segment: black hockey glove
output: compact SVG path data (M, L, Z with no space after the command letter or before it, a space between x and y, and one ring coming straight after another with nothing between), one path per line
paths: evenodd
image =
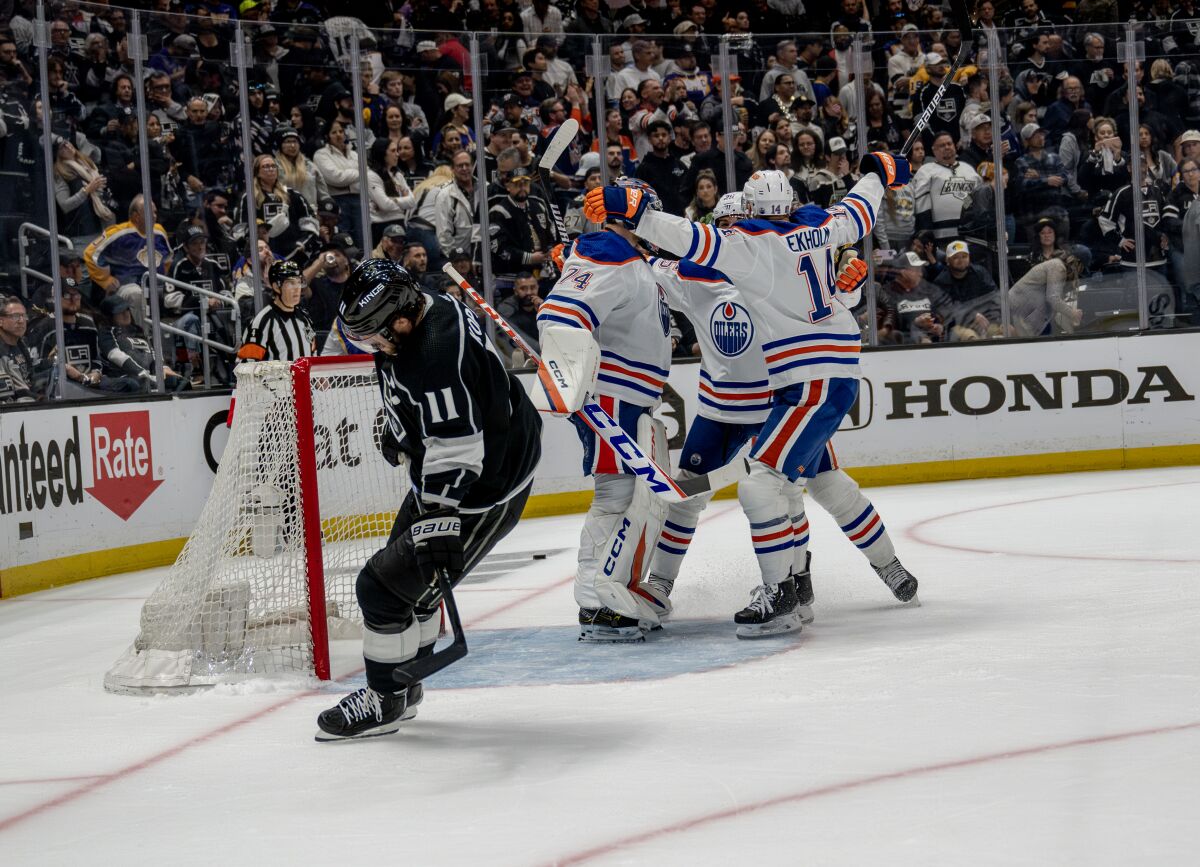
M394 467L398 467L406 460L407 456L402 448L400 443L390 429L385 427L380 440L380 447L381 455L388 464Z
M417 562L422 578L432 586L436 582L439 571L445 571L451 582L458 581L464 570L464 554L460 535L461 521L457 510L442 507L429 512L421 516L411 525L410 532Z

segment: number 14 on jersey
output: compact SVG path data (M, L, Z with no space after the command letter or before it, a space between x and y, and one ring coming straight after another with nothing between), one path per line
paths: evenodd
M834 258L830 251L823 250L819 251L825 258L825 274L821 275L819 264L815 262L813 253L803 253L798 258L797 273L806 287L805 298L812 302L808 315L809 321L815 324L831 316L834 312L831 304L836 283L836 277L834 269Z

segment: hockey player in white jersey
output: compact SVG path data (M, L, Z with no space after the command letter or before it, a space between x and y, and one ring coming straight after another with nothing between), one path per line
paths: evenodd
M690 263L651 258L651 263L673 309L682 310L695 324L702 357L697 415L691 422L681 456L681 472L705 473L726 465L757 432L769 413L770 390L753 313L722 273ZM802 494L802 480L794 483L760 470L739 485L739 496L751 524L753 544L763 580L749 607L735 616L740 638L787 632L811 621L812 586L807 547L809 535ZM874 509L848 475L838 468L832 446L828 445L808 486L818 503L830 511L849 537L866 554L879 573L895 558L894 548ZM701 513L711 497L693 499L670 507L645 585L659 591L669 612L669 595ZM867 271L861 260L847 258L838 270L835 299L849 308L856 306ZM784 581L783 594L797 597L795 613L763 621L757 603L766 597L766 588ZM729 193L720 198L713 212L717 228L726 228L745 215L741 193Z
M562 416L574 411L586 395L593 392L602 408L662 466L668 463L665 430L650 414L660 400L670 364L670 315L666 298L629 229L610 225L604 230L577 237L564 260L560 278L539 309L537 318L544 372L553 381L534 395L540 409ZM572 418L584 448L583 471L595 477L595 494L581 533L575 592L583 641L642 641L645 632L659 626L660 602L642 583L666 513L666 504L625 468L611 449L580 421ZM648 208L661 207L652 189L638 180L621 178L622 189L634 189Z
M702 266L718 269L730 278L758 317L771 394L770 408L752 450L751 484L756 475L764 474L778 486L780 475L790 482L814 475L828 442L858 394L860 338L858 325L848 308L834 298L837 248L855 243L872 229L885 186L903 187L912 175L906 159L886 153L871 153L860 162L861 179L841 202L827 210L809 205L792 213L792 192L785 175L776 171L755 172L742 191L751 218L723 230L650 209L642 190L611 186L591 190L585 198L586 217L621 222L651 243ZM758 610L757 625L766 631L774 620L796 620L795 588L785 579L766 587L751 605ZM783 520L778 525L751 527L762 535L784 539Z

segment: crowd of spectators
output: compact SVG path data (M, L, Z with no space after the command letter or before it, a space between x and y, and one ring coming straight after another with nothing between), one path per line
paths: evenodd
M144 79L137 81L130 47L131 7L50 2L48 81L52 166L43 165L40 77L32 0L14 0L11 20L0 19L0 276L0 401L42 397L57 350L52 287L31 280L28 298L18 292L16 225L48 225L47 171L59 230L75 248L60 253L68 382L90 392L144 391L154 379L150 310L188 336L167 342L164 375L173 388L231 380L231 355L214 351L209 370L201 366L200 335L236 347L263 294L254 277L282 258L297 262L304 284L301 303L322 344L334 323L337 293L356 260L372 255L402 261L430 291L458 291L439 269L449 260L478 278L486 258L500 309L531 338L536 307L555 280L556 209L571 235L596 229L582 216L582 195L606 176L633 174L654 185L667 210L705 222L732 177L736 189L758 168L788 174L798 204L832 205L854 184L861 151L899 148L964 45L948 8L923 0L611 0L430 0L421 4L391 0L349 7L320 0L153 1L138 13L147 48ZM880 344L946 342L1067 333L1088 325L1080 280L1136 304L1132 272L1141 262L1169 302L1158 324L1200 324L1200 169L1200 13L1189 0L1134 3L1146 60L1136 63L1136 121L1131 128L1125 63L1117 60L1117 6L1112 0L980 0L975 7L975 54L949 85L912 151L913 183L888 193L871 236L875 283L857 312L865 334ZM547 194L537 182L536 162L552 134L568 117L580 122L581 134L555 165ZM249 49L248 92L241 94L230 50L239 20ZM204 293L160 281L157 306L146 302L147 237L158 272ZM144 89L150 205L144 199L137 88ZM997 94L990 88L988 35L994 29L1000 49ZM692 325L677 317L676 353L693 355ZM736 74L719 75L722 43L736 64ZM858 81L856 43L868 59ZM1133 162L1141 166L1141 190L1133 189ZM356 40L361 81L352 81ZM1002 232L1010 255L998 256Z

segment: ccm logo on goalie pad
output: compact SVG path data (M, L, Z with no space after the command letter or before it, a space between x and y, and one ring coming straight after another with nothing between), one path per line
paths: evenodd
M419 522L412 525L411 536L414 541L427 537L433 537L455 535L459 535L461 528L461 519L456 517L447 517Z
M611 548L603 568L603 572L607 577L612 575L626 539L626 533L632 524L628 518L623 518L621 527L617 533L616 539Z

